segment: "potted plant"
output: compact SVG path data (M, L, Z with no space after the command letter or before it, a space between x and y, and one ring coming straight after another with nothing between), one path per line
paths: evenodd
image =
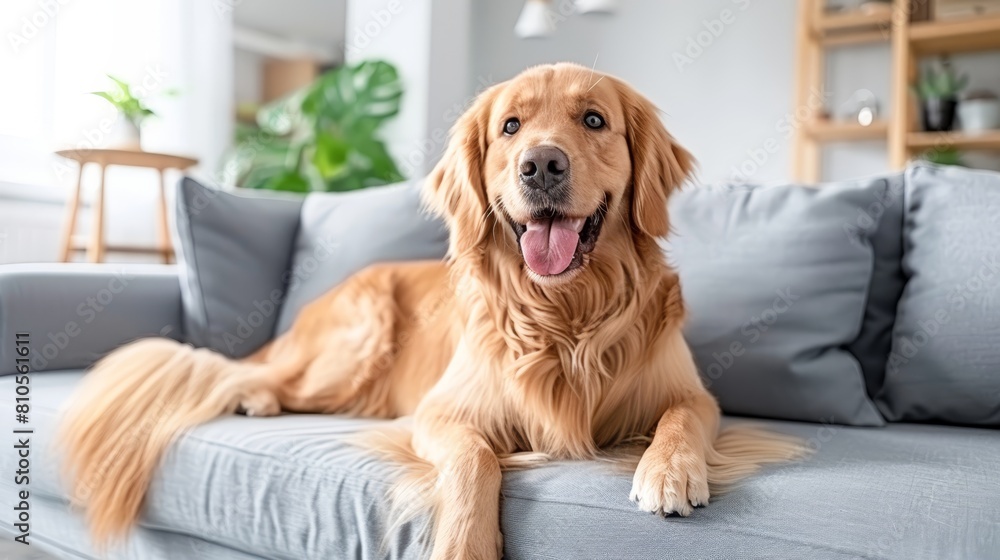
M147 118L156 114L133 94L131 86L126 82L113 76L107 75L115 85L107 91L92 92L92 94L105 99L117 109L120 116L110 134L109 146L125 149L140 150L141 138L141 124Z
M953 129L954 125L958 95L966 86L968 82L968 75L958 76L948 61L944 60L939 70L932 67L927 68L916 87L917 93L921 101L921 112L923 120L923 127L925 131L949 131Z
M403 89L396 68L385 61L366 61L356 65L339 67L325 73L303 89L261 108L256 115L256 125L241 124L237 129L236 145L224 163L223 174L226 183L247 188L298 192L321 191L347 191L401 181L403 177L379 135L380 127L399 112Z
M1000 128L1000 101L995 93L985 90L979 90L969 93L959 104L958 110L962 131L975 134Z
M962 153L954 147L948 146L944 146L929 150L923 154L921 159L939 165L963 166L964 162L962 158Z

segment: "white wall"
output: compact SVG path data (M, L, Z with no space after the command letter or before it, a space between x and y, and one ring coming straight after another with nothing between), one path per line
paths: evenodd
M383 138L387 140L389 150L398 163L405 161L426 136L429 87L429 67L431 34L431 0L349 0L347 4L345 60L351 65L369 59L383 59L395 64L405 88L400 114L386 125L382 132Z
M623 0L615 15L570 15L550 39L522 40L515 37L512 30L521 7L521 1L475 2L473 17L474 51L471 88L481 80L501 81L534 64L561 61L578 62L620 76L648 95L664 112L664 122L680 142L687 146L701 162L701 179L707 182L730 181L734 175L755 183L786 182L790 175L791 137L789 124L795 122L793 104L796 1L792 0L703 0L696 2L666 2L662 0ZM836 112L857 88L871 89L885 105L889 92L889 47L888 43L839 49L827 60L828 106ZM884 141L832 145L824 152L825 179L840 179L880 172L888 168ZM955 65L974 74L974 85L1000 91L1000 58L995 54L959 58ZM763 148L773 140L779 147L772 155ZM720 22L724 10L730 10L729 24ZM557 9L569 0L555 0ZM740 168L753 170L744 178ZM699 33L705 46L697 45Z
M245 103L252 103L259 104L263 97L263 71L264 57L258 54L238 49L234 49L234 97L236 104Z
M0 240L0 262L23 261L49 261L57 259L63 205L76 178L76 165L51 154L52 148L69 147L85 149L106 144L109 136L100 130L100 122L116 117L113 107L86 92L108 86L103 73L117 74L136 85L143 85L153 94L174 87L181 93L175 98L158 97L150 103L160 116L143 125L143 147L148 150L189 155L199 158L201 175L212 176L232 138L233 108L233 62L231 1L159 0L138 3L125 0L99 0L84 6L68 7L56 24L58 32L48 44L39 40L26 48L55 50L51 59L40 58L47 65L42 90L55 99L45 107L46 121L37 125L44 133L35 141L25 143L25 153L0 150ZM157 198L157 176L155 171L112 166L107 173L106 230L109 243L152 244L156 241L155 202ZM93 165L84 176L84 202L92 201L98 177ZM82 214L79 232L86 232L87 216ZM168 181L173 184L178 176L172 173ZM31 2L30 10L41 9Z
M446 142L447 131L455 117L460 113L470 94L468 71L471 66L469 55L472 0L348 0L345 57L349 64L371 59L384 59L394 64L400 73L405 89L400 114L385 127L382 133L403 174L409 177L421 177L439 157Z

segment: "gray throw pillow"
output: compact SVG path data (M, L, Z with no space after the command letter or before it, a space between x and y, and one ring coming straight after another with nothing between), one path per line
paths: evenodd
M884 425L884 420L866 393L866 382L859 362L846 348L859 338L865 319L874 266L873 242L885 213L871 212L872 201L885 200L891 181L884 178L819 186L744 187L740 186L691 188L672 197L671 216L674 233L665 246L680 275L689 318L684 332L705 382L728 414L868 426Z
M919 164L907 169L903 269L907 282L898 309L892 349L878 403L886 419L897 421L929 421L1000 426L1000 173Z
M288 294L280 313L277 330L279 334L287 330L303 307L364 267L378 262L443 258L447 249L447 230L443 223L429 216L422 210L420 196L421 181L412 181L395 185L337 194L312 194L308 196L302 209L301 225L294 246Z
M846 348L858 361L864 374L868 396L874 397L881 388L892 343L892 332L896 315L896 308L904 288L905 280L902 272L904 185L903 173L899 173L857 182L871 194L865 206L858 214L857 226L871 229L871 240L874 256L873 267L863 321L860 333ZM886 181L885 189L880 188L880 181Z
M186 339L195 346L211 348L231 357L246 357L272 338L286 283L303 197L267 192L241 190L237 193L209 188L190 178L184 178L177 191L175 241L179 263Z

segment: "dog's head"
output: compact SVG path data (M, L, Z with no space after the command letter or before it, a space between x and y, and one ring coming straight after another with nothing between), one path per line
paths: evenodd
M667 195L684 181L694 165L691 157L665 130L652 103L621 81L571 63L535 67L482 93L455 126L446 155L430 175L425 196L430 207L448 220L451 231L451 253L456 259L468 254L489 255L523 268L528 278L543 286L565 284L584 273L592 262L622 260L624 251L634 254L641 241L668 234Z

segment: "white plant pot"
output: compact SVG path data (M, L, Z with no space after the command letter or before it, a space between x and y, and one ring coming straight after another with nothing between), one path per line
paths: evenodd
M141 150L141 137L139 128L129 120L120 116L110 130L108 140L106 144L108 148L128 150Z
M990 99L973 99L959 102L958 113L963 132L975 134L993 130L1000 129L1000 100Z

